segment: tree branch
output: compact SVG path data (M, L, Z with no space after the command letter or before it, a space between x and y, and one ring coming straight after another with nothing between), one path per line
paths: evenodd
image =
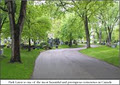
M20 28L20 32L22 32L23 24L24 24L24 20L26 13L27 0L22 0L21 2L21 6L19 18L17 24L18 25L20 26L19 30Z
M5 17L2 22L1 24L1 28L5 22L5 20L8 18L6 17Z
M1 6L0 5L0 9L5 12L8 12L8 10L4 8Z
M65 6L61 0L59 0L61 4L66 11L68 11Z
M118 18L117 16L112 26L111 27L111 34L112 32L116 22L119 20L119 16Z
M72 0L72 1L79 11L79 8L75 2L74 0ZM82 15L78 13L80 12L76 11L79 17L82 17Z
M99 8L98 8L91 13L88 18L90 18L92 15L93 14L102 7L105 5L103 3L100 7L99 5Z

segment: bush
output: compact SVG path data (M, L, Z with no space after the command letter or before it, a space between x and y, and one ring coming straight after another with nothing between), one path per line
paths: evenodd
M47 42L43 42L41 43L40 44L40 48L47 49L49 48L49 44Z

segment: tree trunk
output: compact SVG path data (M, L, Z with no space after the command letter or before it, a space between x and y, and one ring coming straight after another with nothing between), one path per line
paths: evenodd
M18 26L19 28L19 26L15 24L15 14L13 10L13 2L12 1L8 1L7 4L9 15L10 25L11 31L12 45L12 50L10 62L12 63L13 62L21 62L20 57L20 35L18 34L20 34L19 30Z
M72 33L70 33L70 36L69 47L73 46L72 45Z
M31 51L31 42L29 37L29 42L28 51Z
M17 24L15 22L15 8L14 10L15 6L14 8L15 4L14 6L14 0L5 0L5 2L7 6L8 12L10 23L11 34L12 40L12 50L10 62L12 63L17 62L21 62L20 53L20 44L21 34L24 22L24 19L26 14L26 10L27 0L21 0L21 6L19 18Z
M12 29L12 34L13 32L12 37L12 56L10 60L10 62L21 62L20 53L20 38L21 40L20 35L19 27L16 25L14 29L13 31Z
M110 31L108 34L107 41L107 45L110 46L111 46L111 39L112 33Z
M108 33L107 40L107 46L111 46L111 40L112 32L110 27L106 28L108 29Z
M85 13L84 19L84 23L86 36L87 46L87 48L90 48L90 36L88 26L88 19L86 14Z
M72 39L70 39L69 46L70 47L72 47Z
M101 44L102 40L102 33L100 29L99 34L99 44Z
M36 46L36 41L34 39L34 46Z

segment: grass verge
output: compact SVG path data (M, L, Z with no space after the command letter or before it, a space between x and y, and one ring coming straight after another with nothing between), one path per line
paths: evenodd
M84 45L73 45L70 47L67 45L60 45L59 44L58 49L67 48L75 48L84 47ZM55 47L52 48L55 49Z
M41 51L44 51L42 49L38 50L33 50L30 52L29 52L26 50L21 50L21 54L22 64L18 63L9 63L10 58L11 56L10 57L11 53L11 49L5 48L4 51L4 56L7 56L4 58L2 58L1 63L1 71L0 69L1 73L0 71L1 75L1 79L29 79L31 76L33 72L34 68L35 61L37 56L38 56Z
M80 53L82 53L89 56L96 58L111 64L117 66L119 66L119 49L117 48L113 48L105 46L99 46L101 47L92 48L81 50L80 49Z

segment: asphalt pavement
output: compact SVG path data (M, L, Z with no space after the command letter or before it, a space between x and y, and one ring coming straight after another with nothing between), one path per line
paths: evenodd
M84 47L80 48L74 48L60 49L50 50L40 53L40 54L36 60L34 70L32 77L32 79L120 79L120 68L114 66L107 63L94 58L92 58L83 54L77 51L84 49L86 48ZM92 47L97 47L93 45Z

